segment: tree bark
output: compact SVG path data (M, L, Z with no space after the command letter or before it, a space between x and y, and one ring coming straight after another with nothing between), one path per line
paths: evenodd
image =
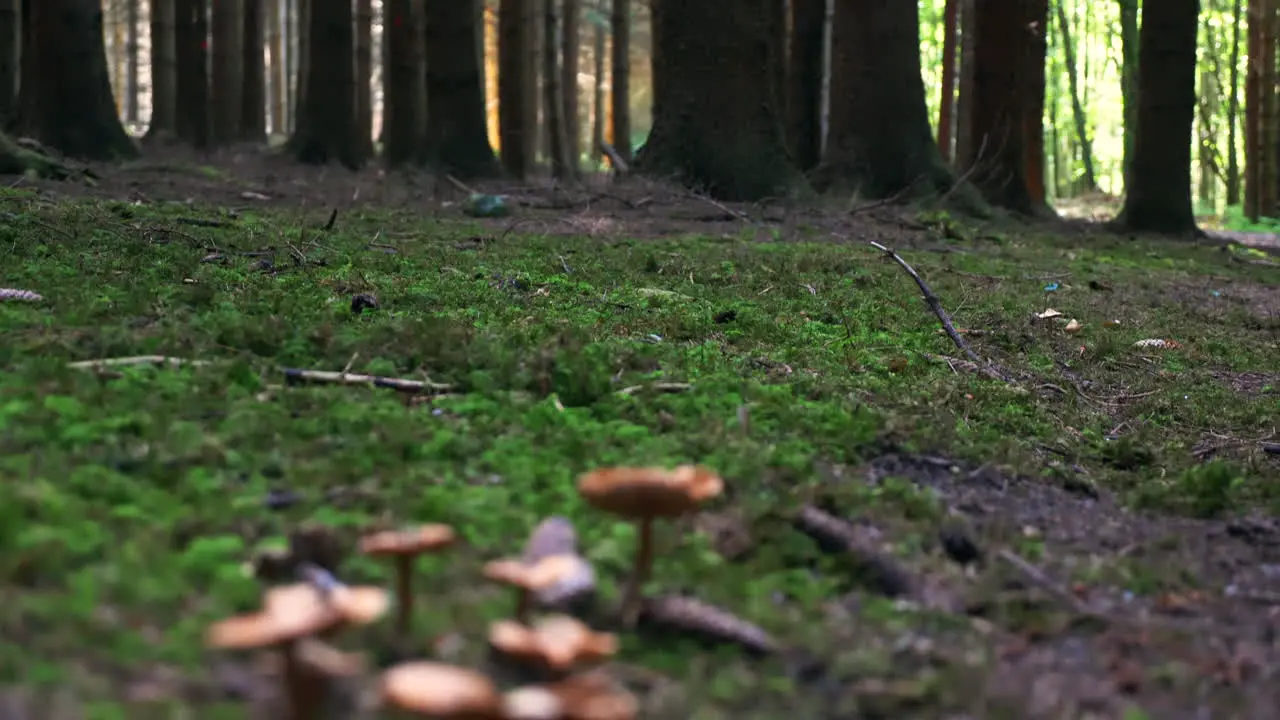
M524 179L531 173L535 160L535 146L533 131L536 125L535 67L527 62L532 33L526 22L530 0L501 0L498 19L498 34L499 135L501 147L501 162L507 173L516 178Z
M140 0L126 0L126 76L124 85L125 103L125 116L128 122L135 124L139 122L139 8Z
M910 190L922 196L949 191L955 181L943 162L930 130L920 67L918 5L897 0L836 0L832 44L832 101L830 111L830 131L824 160L815 173L815 185L822 189L835 185L855 189L864 197L885 198Z
M768 87L773 69L761 61L762 50L768 47L769 21L768 0L741 0L728 4L707 0L664 0L659 33L664 69L662 84L663 95L657 99L654 125L649 138L636 159L636 170L659 175L675 174L690 185L704 188L717 197L730 200L755 200L805 189L807 185L799 172L790 162L782 132L782 111L767 98L761 98L760 89Z
M973 47L971 66L960 70L971 80L971 97L962 97L968 117L967 137L962 147L968 153L959 157L959 163L990 203L1017 213L1029 215L1045 212L1043 184L1043 150L1031 129L1039 127L1043 110L1044 0L979 0L974 4L971 28ZM1038 46L1040 59L1038 68L1034 60ZM1037 176L1033 169L1038 165L1041 174ZM1042 87L1035 87L1038 78Z
M265 115L266 111L264 37L264 5L269 4L264 0L244 0L243 17L243 56L242 101L239 139L256 143L265 141L266 135Z
M1195 103L1195 78L1199 0L1163 0L1143 3L1139 58L1138 114L1131 183L1122 211L1116 220L1118 227L1131 231L1146 231L1170 234L1197 234L1192 207L1190 182L1191 132Z
M25 84L19 90L24 127L28 135L68 156L103 160L135 157L138 152L120 122L112 95L103 36L103 15L100 0L65 0L60 3L44 1L30 3L30 45L23 51L23 61L31 63L37 83Z
M1227 112L1228 138L1227 176L1226 180L1227 194L1227 206L1240 205L1240 174L1237 144L1239 117L1239 75L1238 71L1240 44L1240 29L1242 22L1242 0L1234 0L1232 7L1232 44L1229 65L1229 77L1228 84L1229 92Z
M941 94L939 106L939 121L937 135L937 143L941 156L946 163L953 159L953 127L955 123L955 113L959 19L960 0L946 0L943 19L944 31L943 52L941 74Z
M212 5L212 38L210 100L213 120L212 139L215 144L220 145L231 143L239 138L241 116L243 111L244 47L244 0L216 0Z
M309 4L309 24L305 28L310 55L305 62L307 72L303 80L302 103L297 118L297 128L290 142L290 148L300 162L311 164L324 164L334 159L349 169L359 168L366 159L357 136L354 103L354 33L352 8L350 2L324 2L317 0Z
M203 0L173 0L175 7L175 29L176 85L175 101L176 107L176 128L178 137L198 148L205 148L210 144L208 57L206 40L208 28L207 14Z
M1124 130L1122 167L1127 189L1132 161L1137 124L1138 92L1139 14L1139 0L1118 0L1120 8L1122 54L1121 71L1122 106Z
M372 79L372 36L373 12L371 0L355 0L355 60L352 90L353 94L357 141L361 146L361 154L367 158L373 155L373 141L372 124L373 118L371 85Z
M174 0L150 0L151 60L150 64L152 100L151 115L146 140L176 135L177 95L177 60L175 54L175 17Z
M0 127L6 127L17 115L17 107L20 66L20 50L22 42L21 0L0 0Z
M791 0L792 19L787 82L787 136L790 151L796 165L803 172L815 167L821 159L822 135L822 89L824 69L823 57L826 16L825 0Z
M566 179L570 177L570 168L566 152L567 140L564 124L564 100L561 83L559 20L557 0L543 0L543 32L544 36L542 64L543 68L543 103L545 120L549 137L549 152L552 176L557 179Z
M607 96L606 71L606 33L602 22L597 22L594 29L593 42L593 76L594 80L592 116L593 120L591 153L594 167L602 167L603 157L602 149L606 139ZM655 98L655 115L658 89L658 58L656 50L652 55L654 63L653 72L654 79L653 86ZM606 12L608 0L597 0L597 12L602 18ZM661 0L650 0L657 3Z
M413 7L413 0L387 0L384 9L384 40L386 53L383 70L384 111L383 116L383 160L388 167L396 167L412 161L418 153L418 141L425 118L419 117L418 108L421 103L422 88L418 76L416 44L420 34Z
M577 175L581 158L580 86L578 80L581 51L580 35L581 31L581 0L563 0L562 14L563 18L562 69L561 89L563 97L563 118L566 142L565 153L568 160L571 175Z
M612 116L612 135L614 148L622 159L627 162L631 162L633 150L631 139L630 106L630 63L631 5L630 0L612 0L611 21L612 43L611 68ZM672 11L683 3L671 2L668 9Z
M1061 0L1057 0L1056 17L1063 46L1063 54L1071 99L1075 132L1080 145L1084 176L1080 190L1084 192L1095 192L1098 188L1092 153L1092 146L1088 131L1085 111L1078 85L1078 71L1068 18Z
M479 56L480 29L474 0L426 0L425 42L427 61L427 105L429 109L423 161L431 168L464 179L496 175L500 171L486 131L483 69Z
M277 5L281 0L263 0L267 5L265 13L266 23L266 43L270 58L270 79L268 84L269 132L274 135L283 135L288 133L287 109L289 78L287 65L284 52L286 46L281 15L282 5Z

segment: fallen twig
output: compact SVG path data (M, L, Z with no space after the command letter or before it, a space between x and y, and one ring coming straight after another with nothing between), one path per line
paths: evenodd
M308 382L347 385L370 385L374 387L388 388L403 392L428 392L454 389L452 385L428 381L341 372L310 370L291 368L282 368L288 382Z
M137 356L99 359L72 362L67 364L67 368L98 370L107 368L142 365L164 365L175 367L186 365L193 366L209 365L208 361L186 359L175 357L156 355Z
M1000 380L1006 380L1003 374L980 358L969 346L957 331L952 322L950 317L935 294L914 268L893 250L872 240L869 244L882 252L892 259L906 271L916 283L920 289L926 302L942 324L943 328L956 346L988 376Z
M636 385L627 387L617 391L616 394L620 396L626 396L634 394L644 390L650 390L665 393L675 393L687 391L693 387L692 384L687 383L665 382L660 382L643 385Z
M612 145L606 142L600 142L600 150L610 161L615 171L621 174L629 173L629 165L620 155Z
M1065 588L1055 582L1039 569L1009 549L1002 549L996 555L1022 574L1027 579L1062 602L1075 612L1087 615L1095 615L1096 613Z
M913 595L920 584L898 561L882 551L860 533L857 527L814 506L806 505L791 519L794 528L817 542L820 548L827 552L846 553L872 590L885 597L899 597Z

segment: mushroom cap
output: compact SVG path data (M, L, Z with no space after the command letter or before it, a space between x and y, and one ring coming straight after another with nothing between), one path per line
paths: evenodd
M546 687L560 699L564 710L564 717L570 720L634 720L639 714L639 704L635 697L601 670L578 674Z
M456 541L456 532L451 526L443 524L425 524L411 529L381 531L362 537L359 544L361 552L374 556L386 556L415 555L447 547Z
M560 584L568 582L576 586L584 583L584 577L587 584L594 584L594 572L589 563L576 554L565 554L546 557L530 565L515 559L506 559L491 561L484 566L483 573L488 579L529 591L538 592L554 588Z
M490 625L489 642L496 649L503 653L522 660L533 662L558 670L565 670L580 662L596 662L617 653L617 638L613 634L596 632L570 615L554 615L543 619L531 627L512 620L497 621Z
M503 695L501 703L502 717L506 720L562 720L565 716L563 703L553 691L541 686L526 686L509 691Z
M430 717L458 720L491 720L499 716L500 698L495 684L485 675L460 667L428 661L413 661L394 666L383 673L381 679L381 695L384 701L398 708Z
M579 492L588 503L599 509L630 518L674 517L687 513L703 502L719 495L723 490L723 480L714 472L701 466L681 465L673 470L657 467L626 467L604 468L586 473L579 477L577 485Z
M385 615L390 605L389 593L381 588L370 586L352 586L337 584L327 594L308 582L272 588L266 592L263 603L264 611L270 614L285 615L302 612L330 612L336 614L338 621L359 625L367 624Z

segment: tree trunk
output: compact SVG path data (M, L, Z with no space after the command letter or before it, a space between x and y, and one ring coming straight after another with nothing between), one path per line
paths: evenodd
M1122 166L1127 190L1132 162L1137 124L1138 94L1139 16L1139 0L1119 0L1120 11L1122 52L1121 77L1123 124L1123 153Z
M924 195L948 191L955 181L943 161L931 133L920 68L918 6L898 0L836 0L833 24L832 59L832 100L830 112L830 131L825 156L815 175L815 184L821 189L834 185L855 190L865 197L884 198L909 190Z
M943 19L944 33L941 79L941 94L939 108L939 121L937 135L937 144L944 162L950 162L953 157L953 127L954 123L957 68L958 31L960 0L946 0Z
M603 160L602 148L606 140L607 95L606 72L606 33L602 22L596 21L593 38L593 72L594 84L593 88L592 166L601 167ZM658 69L657 53L653 52L652 56L654 63L653 73L654 77L653 87L655 100L655 114L657 94L659 86L657 81ZM597 0L597 14L602 17L606 14L608 0ZM656 2L661 0L650 0Z
M1238 69L1240 45L1240 29L1242 22L1242 0L1234 0L1232 7L1232 42L1229 65L1229 77L1228 84L1229 92L1227 112L1228 138L1227 174L1226 181L1228 206L1238 205L1240 201L1240 174L1237 147L1239 116L1239 95L1238 91L1239 77Z
M615 149L624 162L631 162L633 147L631 140L630 107L630 61L631 5L630 0L612 0L611 21L612 43L611 71L612 113L612 136ZM681 2L671 2L666 9L668 13L685 4ZM762 83L757 89L767 85Z
M659 175L677 174L689 185L702 187L718 197L731 200L756 200L769 196L783 195L805 188L805 181L789 160L782 133L782 111L760 95L760 89L768 87L773 69L760 61L762 49L768 48L769 21L768 0L742 0L729 4L706 0L664 0L659 32L664 68L662 97L657 101L653 129L636 162L637 170Z
M1057 0L1056 5L1057 21L1063 46L1065 67L1071 99L1075 132L1081 148L1081 157L1084 170L1084 176L1081 191L1086 192L1095 192L1098 188L1092 153L1092 147L1087 127L1087 119L1078 86L1078 74L1075 54L1067 15L1063 5L1063 0Z
M1044 113L1046 82L1045 69L1047 52L1048 0L1028 0L1021 5L1026 12L1022 61L1024 99L1021 119L1024 172L1033 212L1045 216L1057 216L1048 204L1045 183L1046 172L1044 150Z
M128 122L134 124L139 123L139 8L140 0L126 0L126 76L124 85L125 103L125 116Z
M176 135L177 98L176 94L177 80L177 60L175 54L175 0L150 0L151 60L150 64L151 82L151 115L146 140Z
M269 132L274 135L288 134L287 114L288 82L287 67L284 56L285 45L281 19L281 7L278 0L263 0L266 4L265 16L266 22L266 44L270 59L270 72L268 86Z
M581 158L580 88L578 78L581 55L580 38L581 0L563 0L562 14L563 18L562 71L561 91L563 96L563 119L566 141L565 154L569 162L570 175L576 176L578 171Z
M26 132L45 145L70 156L88 159L113 159L134 157L138 152L120 122L111 92L103 34L103 13L99 0L68 0L58 3L45 1L30 2L30 45L23 51L23 61L32 64L32 74L39 81L20 87L20 102Z
M355 11L355 48L353 86L354 107L357 139L361 146L361 155L369 158L373 153L373 141L372 124L373 118L371 85L372 79L372 36L373 12L371 0L356 0Z
M489 142L485 122L484 78L478 50L481 36L474 0L426 0L425 42L427 61L427 105L429 109L423 160L429 167L464 179L497 175L499 167Z
M312 10L315 0L290 0L295 7L294 40L294 88L291 114L294 134L296 135L299 127L299 118L306 103L306 96L310 74L311 51L312 41L311 22Z
M1172 234L1192 234L1197 232L1191 201L1190 175L1191 131L1195 102L1195 78L1199 0L1163 0L1143 3L1139 57L1138 120L1130 187L1116 224L1129 231L1148 231Z
M6 127L17 117L17 110L20 66L20 50L22 42L21 0L0 0L0 127Z
M297 128L290 142L291 150L301 163L322 164L335 160L351 170L364 164L363 144L358 140L354 103L354 39L352 6L349 2L323 2L318 0L310 3L308 25L302 29L311 53L305 62L307 73L303 79L302 103L297 118Z
M198 148L206 148L210 142L209 101L209 75L207 45L208 22L203 0L174 0L175 7L176 107L176 128L178 137Z
M265 114L266 102L265 95L264 16L264 5L270 4L265 0L244 0L242 101L239 139L255 143L264 142L266 135Z
M243 110L244 48L244 0L216 0L212 5L211 21L212 37L210 100L213 120L212 139L215 144L220 145L231 143L240 137L240 123Z
M543 105L549 141L549 153L552 176L557 179L567 179L570 173L569 164L566 154L567 141L563 116L564 104L561 83L559 22L557 0L543 0L543 55L542 59L543 75Z
M535 67L526 61L533 32L526 22L530 0L501 0L498 19L498 40L499 130L502 164L507 173L516 178L525 179L531 172L535 162L534 129L536 125Z
M958 0L960 5L959 14L960 37L959 42L958 94L956 102L956 124L952 162L953 168L959 171L966 170L972 163L972 158L978 154L978 147L970 147L970 139L973 135L972 131L975 100L975 76L974 69L976 62L975 0Z
M1025 3L1020 0L979 0L974 5L971 39L974 45L971 66L960 71L970 76L972 96L962 99L970 116L964 148L969 155L958 158L987 200L993 204L1028 216L1043 210L1043 178L1028 177L1028 164L1034 164L1037 147L1028 145L1029 126L1038 125L1043 103L1035 103L1044 90L1033 87L1036 77L1043 78L1043 14L1044 0ZM1030 62L1036 44L1040 47L1040 72ZM1033 195L1033 180L1040 189L1040 201ZM1039 167L1043 168L1041 145ZM1039 33L1039 43L1033 35Z
M812 170L821 159L822 135L822 87L824 70L823 51L826 16L825 0L791 0L792 26L789 50L787 89L787 133L789 147L796 166L803 171Z
M384 9L384 40L386 52L383 70L383 160L388 167L396 167L412 161L417 155L421 128L426 119L418 115L422 91L417 64L418 57L415 46L420 35L413 7L415 0L387 0Z

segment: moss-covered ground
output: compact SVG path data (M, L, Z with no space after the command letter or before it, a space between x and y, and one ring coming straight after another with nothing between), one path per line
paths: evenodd
M327 230L323 211L243 210L88 200L53 203L19 190L0 198L0 286L37 291L44 301L0 301L0 688L0 705L36 718L243 717L267 696L252 659L204 650L200 637L210 621L257 605L262 589L241 565L303 523L328 526L350 544L362 530L419 522L451 523L464 543L420 564L413 653L481 664L486 623L511 613L511 595L480 577L482 561L516 553L532 527L548 514L571 517L609 605L630 565L635 530L587 507L574 493L575 475L602 465L704 463L726 477L727 493L695 518L659 526L659 563L647 592L694 594L772 632L788 650L763 658L671 633L625 632L613 669L655 718L1054 717L1262 717L1275 708L1280 574L1280 502L1280 272L1264 258L1223 248L1013 226L898 236L894 245L932 287L976 353L1004 370L1007 382L972 371L902 269L873 249L815 233L777 241L755 233L639 239L539 235L536 223L505 232L449 213L432 220L404 210L350 209ZM895 594L877 574L795 529L794 513L809 504L847 520L909 578ZM447 387L417 398L373 387L286 383L284 368L354 372L430 381ZM351 554L341 572L351 582L390 584L388 566ZM389 625L376 625L339 641L380 658L393 639ZM74 367L70 363L144 355L180 358L187 364ZM964 567L953 560L970 543L981 559ZM372 295L377 307L352 308L356 295ZM937 229L938 215L911 221Z

